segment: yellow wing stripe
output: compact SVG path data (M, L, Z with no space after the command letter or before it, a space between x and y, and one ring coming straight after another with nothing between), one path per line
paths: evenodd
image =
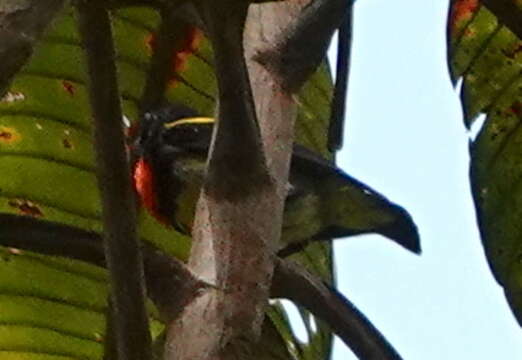
M174 122L165 123L164 127L167 129L171 129L177 126L179 126L185 124L212 124L216 121L215 120L214 118L206 117L193 117L189 118L185 118L173 121Z

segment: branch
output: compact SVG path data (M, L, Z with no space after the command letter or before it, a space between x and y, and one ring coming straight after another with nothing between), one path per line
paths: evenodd
M328 131L328 149L332 152L342 149L343 140L345 116L345 112L348 84L348 80L350 69L350 65L352 41L353 15L353 2L350 1L348 10L344 17L339 29L338 34L337 59L336 64L336 73L334 95L331 106L330 125Z
M112 302L114 309L113 321L117 336L116 340L119 360L146 360L151 358L151 340L144 298L145 294L143 276L143 265L136 232L136 213L126 152L121 109L114 58L115 58L110 19L107 11L99 1L80 1L78 5L79 29L86 52L89 78L89 91L95 132L94 136L97 159L97 179L102 201L105 255L108 263Z
M274 196L275 188L266 167L243 50L243 30L248 8L248 3L234 0L197 2L197 7L213 47L219 95L218 121L215 128L207 168L207 175L197 207L197 212L193 230L193 244L188 268L202 280L216 286L197 298L185 308L181 317L170 326L167 337L166 359L224 359L234 356L236 345L255 341L259 338L269 293L270 283L273 270L273 245L277 240L272 220L273 209L276 201L284 201Z
M30 217L5 214L0 214L0 245L39 253L52 256L58 256L83 261L101 267L107 267L103 249L103 241L100 234L53 222L37 220ZM186 304L208 285L195 277L182 262L164 253L160 250L146 243L142 243L142 247L148 296L152 299L160 311L162 317L166 322L175 319Z
M187 14L188 3L180 7L178 3L171 6L165 7L161 9L161 23L155 35L154 47L146 82L141 98L140 107L140 113L144 113L164 106L164 94L171 76L172 76L172 61L173 55L182 45L185 39L186 31L190 24L184 21L180 15L183 10Z
M519 39L522 39L522 9L521 5L518 5L516 0L481 0L482 3L497 17L498 21L508 27L513 33L517 35Z
M116 340L117 334L115 330L115 319L114 306L112 305L112 301L109 294L107 301L107 307L105 311L105 320L106 318L105 326L104 347L103 356L103 360L118 360L118 352Z
M278 77L283 88L292 93L296 93L317 68L324 58L334 31L339 27L352 2L344 0L314 0L305 7L300 15L290 22L275 46L259 53L255 59L265 66Z
M5 214L0 214L0 246L12 247L27 250L44 254L71 258L87 262L99 266L105 266L105 262L101 239L99 234L83 230L57 223L37 220L31 217Z
M168 82L172 57L172 53L177 41L176 40L180 41L180 26L178 22L174 21L173 16L173 12L164 9L160 12L161 16L161 23L155 35L153 53L151 58L149 70L147 76L146 83L141 97L140 106L140 113L142 114L153 109L160 109L164 100L164 95Z
M248 20L245 30L245 53L254 96L256 100L256 111L262 135L264 150L272 177L276 183L278 196L284 201L286 197L290 160L293 149L294 125L297 114L297 107L292 93L287 91L278 74L271 72L264 66L257 61L259 54L266 52L276 53L278 40L284 37L290 23L299 15L309 0L294 0L294 1L271 3L250 6ZM279 211L283 211L282 206L273 209L272 222L279 219ZM281 223L277 224L278 229L282 224L282 216ZM281 237L278 232L277 238Z
M14 75L29 58L32 54L33 46L53 19L63 6L65 0L2 0L0 3L0 62L1 66L0 77L0 98L2 97L9 83Z
M277 259L271 292L271 298L287 298L308 309L311 313L327 322L349 347L363 359L401 359L373 325L345 298L335 290L291 261L281 259ZM102 240L99 234L63 225L20 216L0 214L0 233L1 245L57 256L67 257L88 262L100 266L105 266L102 247ZM195 277L185 264L167 255L145 243L143 250L148 294L158 308L165 322L170 322L176 320L183 308L210 286Z
M311 244L315 242L333 242L336 238L330 238L332 237L320 236L323 234L318 234L318 235L302 241L290 243L285 246L279 250L278 249L277 255L282 258L285 258L294 254L302 251L305 249ZM338 240L343 238L337 238Z
M401 360L400 356L377 329L373 325L351 302L340 293L295 263L285 260L278 259L272 285L272 297L286 298L305 308L331 326L334 333L340 337L343 341L360 359L369 360Z

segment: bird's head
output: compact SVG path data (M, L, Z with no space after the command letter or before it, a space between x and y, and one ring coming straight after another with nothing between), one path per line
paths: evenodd
M182 153L189 152L207 152L211 140L214 118L206 117L200 117L196 111L183 105L172 105L157 111L145 113L141 120L139 133L134 142L134 147L137 151L139 156L157 156L165 151Z

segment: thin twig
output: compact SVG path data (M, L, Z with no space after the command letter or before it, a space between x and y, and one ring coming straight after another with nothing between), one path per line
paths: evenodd
M117 335L116 339L119 360L144 360L151 359L151 340L147 314L145 308L145 297L143 265L136 230L136 212L125 146L121 108L116 73L114 48L109 14L100 1L80 1L78 5L79 27L86 53L89 78L89 91L95 131L94 138L97 161L97 179L102 201L105 255L108 264L111 292L114 309L114 325Z
M104 348L103 360L118 360L118 355L116 337L117 336L114 325L114 307L112 304L112 300L109 294L107 301L107 307L105 310L105 317L106 321L105 325Z
M18 248L48 255L52 255L80 260L99 266L105 266L105 262L100 235L96 233L53 222L38 220L31 217L6 214L0 214L0 245L2 246Z
M173 75L172 63L174 54L182 45L185 40L187 28L191 25L180 19L178 14L181 9L175 4L173 6L165 7L160 11L162 20L157 32L153 34L153 39L151 45L153 53L151 60L146 83L141 97L140 110L141 113L157 109L164 105L164 94L170 79Z
M277 259L276 264L276 269L274 274L272 290L272 297L286 298L305 308L313 314L327 323L332 329L360 359L369 360L401 360L400 356L387 340L363 314L346 298L342 294L313 275L297 264L287 260Z
M345 111L350 65L352 41L353 15L353 2L350 1L349 7L340 26L338 33L338 40L335 83L334 94L331 107L330 125L328 132L328 149L332 152L340 150L343 144L343 140L345 117Z

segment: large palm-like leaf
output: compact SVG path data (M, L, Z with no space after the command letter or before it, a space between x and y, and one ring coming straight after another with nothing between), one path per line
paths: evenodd
M34 55L14 79L0 102L0 165L2 172L0 183L0 213L29 217L39 221L51 221L101 234L100 205L94 174L94 159L90 133L91 129L87 95L84 56L80 43L73 9L67 7L34 50ZM104 270L72 260L63 260L6 249L0 273L12 274L0 280L0 288L8 287L9 282L28 285L5 293L5 306L0 314L0 322L17 330L19 335L3 336L0 351L8 351L14 358L53 359L63 355L73 358L100 358L102 349L99 339L103 338L106 289ZM146 8L131 8L114 12L112 17L117 51L117 63L124 115L131 122L137 122L140 101L147 79L152 54L156 45L156 33L160 19L157 11ZM193 107L205 115L212 115L216 89L212 63L212 53L208 41L190 26L180 23L177 36L182 39L173 55L166 96L169 100L182 102ZM332 87L328 69L324 64L307 84L299 96L300 109L297 127L297 141L327 156L326 141ZM326 358L330 352L331 336L326 325L318 322L317 330L309 325L310 344L300 344L292 334L291 326L280 308L274 307L266 324L263 341L271 343L273 353L267 352L266 358L296 358L311 359ZM185 259L190 245L190 239L158 223L142 210L139 216L139 229L141 238L170 255ZM328 282L334 282L330 244L324 242L312 244L293 257ZM58 323L52 310L36 315L35 304L48 304L65 314ZM57 344L61 333L74 334L75 345ZM67 277L83 275L86 271L96 274L96 281L89 285L86 280ZM32 312L19 310L24 303L16 301L21 297L31 299ZM8 273L21 259L26 262L16 272ZM154 335L159 331L160 325L154 321ZM383 214L398 216L385 207ZM303 317L308 325L310 315L303 311ZM53 263L52 271L41 266ZM28 350L41 355L25 355ZM33 273L27 270L39 266Z
M0 198L1 213L33 217L37 219L56 222L101 233L100 206L94 175L94 164L83 54L72 9L68 8L62 13L44 39L36 48L31 60L14 79L0 104L0 163L3 169ZM32 255L27 259L14 250L12 255L5 249L7 266L2 271L12 282L21 284L12 293L6 292L4 310L1 316L12 336L4 336L0 351L5 350L14 357L41 358L51 359L60 356L99 359L103 350L104 317L106 294L105 272L101 269L93 269L98 275L96 288L79 280L68 280L69 272L80 273L87 266L77 261L70 261L67 269L63 266L50 272L40 267L40 261L55 262L63 261L43 256ZM117 62L125 116L132 122L137 120L139 98L144 87L159 20L158 13L149 9L139 8L119 11L112 16L118 56ZM189 105L206 115L212 114L214 105L215 83L211 62L212 54L206 39L200 39L196 54L184 49L174 57L172 65L177 72L170 80L166 97ZM184 259L188 253L189 239L157 223L143 210L139 217L141 238L172 255ZM287 342L273 334L274 327L267 324L263 329L270 334L271 344L277 359L288 355L276 349L287 348ZM15 273L8 272L20 258L39 267L38 277L31 276L31 266L23 266ZM91 303L69 300L71 291L78 297L98 301L95 308ZM186 25L184 35L197 43L199 35ZM330 84L324 68L319 76L328 88L322 90L328 95ZM53 305L56 311L38 312L37 303L50 310ZM62 341L57 336L63 332L73 337ZM70 314L54 321L57 311ZM330 254L319 251L313 256L320 259ZM31 287L23 288L23 279L31 279ZM290 325L274 318L280 328ZM18 301L20 296L30 300L27 307L23 301ZM62 276L59 286L55 286L56 276ZM74 334L74 328L83 328L83 333ZM324 353L329 347L328 343L319 353ZM8 282L2 281L1 286L9 286ZM54 293L53 297L47 296L46 291ZM32 311L21 312L32 306ZM308 112L315 107L311 103ZM41 291L33 295L34 289Z
M497 281L503 286L508 300L518 320L522 325L522 229L521 225L522 211L522 126L522 40L486 7L475 0L458 0L452 2L448 28L449 40L449 60L452 77L454 82L462 78L461 98L464 110L464 119L466 126L470 127L480 114L486 114L486 120L475 141L470 144L471 162L471 180L473 192L482 239L490 265ZM520 10L522 15L522 3L518 2Z

